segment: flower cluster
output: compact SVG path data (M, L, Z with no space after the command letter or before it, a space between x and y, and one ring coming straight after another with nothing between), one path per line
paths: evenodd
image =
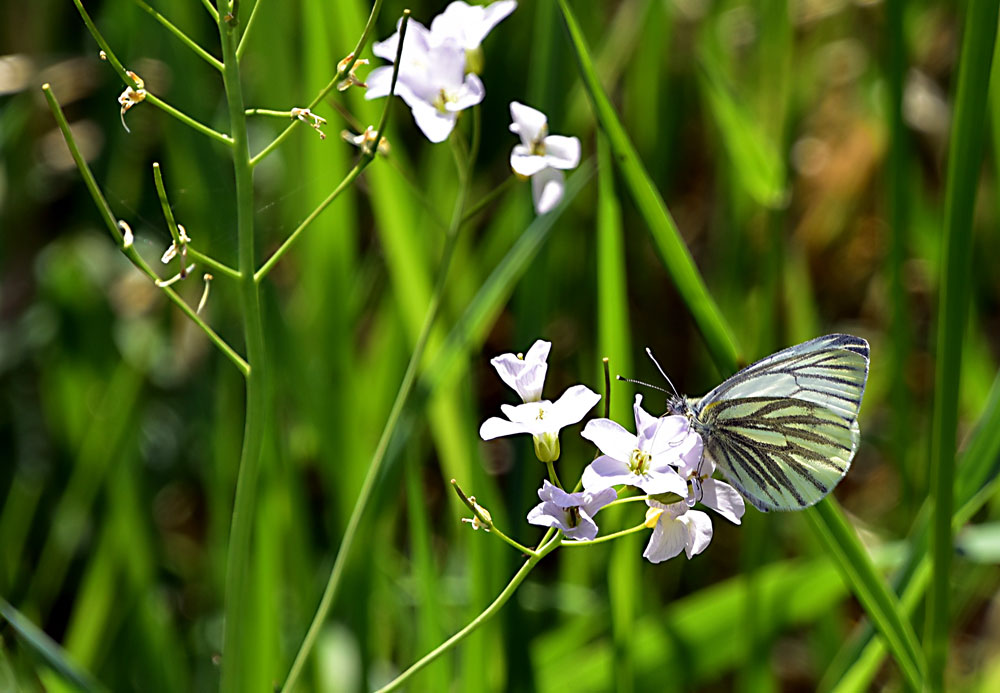
M590 419L580 434L595 445L602 454L586 467L581 478L582 491L570 493L558 485L558 479L545 480L537 494L541 501L526 517L530 524L559 529L569 539L588 542L597 538L598 528L594 516L602 508L617 501L619 492L633 486L642 491L647 508L644 522L633 530L648 528L653 530L643 556L655 564L684 553L690 558L706 549L713 532L709 515L693 507L699 503L738 525L746 509L742 498L732 486L713 478L714 464L703 455L703 441L686 415L653 416L642 408L642 395L636 395L633 407L635 434L608 418ZM484 422L479 433L484 440L521 433L532 434L537 458L551 467L560 454L559 435L562 428L579 423L601 397L582 384L571 387L554 402L541 399L551 343L538 340L526 354L504 354L491 361L503 381L521 395L522 405L501 405L506 418L493 417Z
M409 107L417 126L431 142L438 143L447 139L453 131L461 111L481 103L485 97L485 88L478 74L482 66L481 43L492 29L516 9L516 0L499 0L487 6L471 6L460 0L456 0L432 21L429 29L415 20L410 20L399 60L395 92ZM581 148L579 138L548 134L547 118L542 112L518 102L512 102L510 131L521 138L511 153L510 166L517 176L531 179L534 204L537 214L549 213L561 200L564 192L564 171L580 165ZM393 65L373 69L364 84L355 78L353 83L367 86L365 99L388 97L392 89ZM399 24L393 36L373 45L373 54L390 62L396 61L401 31Z

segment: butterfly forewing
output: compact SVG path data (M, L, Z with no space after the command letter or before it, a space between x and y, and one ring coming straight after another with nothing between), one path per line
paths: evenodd
M699 401L699 406L704 407L711 402L746 397L788 397L813 402L833 409L849 422L857 417L867 377L869 350L868 343L864 340L850 335L834 334L814 339L778 352L747 367L718 386Z
M813 505L830 492L848 470L860 437L857 419L867 378L869 349L867 341L848 335L835 334L821 337L781 351L753 364L722 383L700 400L690 400L691 409L701 425L706 454L754 505L762 510L796 510Z

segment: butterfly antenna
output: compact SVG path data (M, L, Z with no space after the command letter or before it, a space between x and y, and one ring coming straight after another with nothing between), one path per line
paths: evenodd
M639 385L665 393L670 395L669 391L661 387L654 385L641 381L624 377L618 374L616 377L617 380Z
M646 352L658 370L668 383L671 389L679 401L683 399L669 377L654 356L650 348L646 346Z

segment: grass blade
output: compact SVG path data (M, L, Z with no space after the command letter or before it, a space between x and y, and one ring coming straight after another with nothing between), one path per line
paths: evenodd
M944 272L940 286L934 407L932 417L932 440L928 479L934 502L932 517L931 546L933 560L931 592L928 596L925 644L928 667L928 682L931 690L943 690L949 635L949 585L952 551L952 525L959 386L963 341L971 289L971 244L973 211L985 138L985 120L990 70L996 35L999 0L972 0L967 6L959 69L957 94L949 153L942 246Z
M89 674L71 662L66 653L57 643L4 599L0 597L0 614L20 636L27 647L37 654L65 679L84 691L102 691L106 690Z
M648 225L665 265L704 339L720 371L727 373L736 371L741 361L732 333L707 289L661 196L648 174L600 82L580 27L566 0L559 0L559 5L591 104L602 129L607 136L625 182L640 212Z

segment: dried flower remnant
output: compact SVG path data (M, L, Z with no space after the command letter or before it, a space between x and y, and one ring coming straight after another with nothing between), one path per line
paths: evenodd
M365 153L370 153L377 133L374 127L370 125L361 134L355 134L347 130L341 130L341 136L343 140L359 148ZM378 148L378 153L384 156L388 156L390 152L390 146L388 140L384 137L379 137Z
M127 86L117 99L121 107L120 114L122 124L127 133L131 132L125 121L125 113L138 104L145 100L147 94L144 88L144 82L135 72L128 70L127 74L136 82L137 90L131 86Z
M326 136L319 127L325 125L327 121L322 117L316 114L312 113L310 109L306 108L299 108L297 107L290 110L291 117L299 120L305 123L318 132L321 140L325 140Z
M128 223L123 220L119 220L118 223L119 228L122 232L122 249L128 249L132 247L134 242L134 235Z
M474 514L473 518L462 518L462 523L469 523L474 530L484 529L488 533L492 527L492 517L488 510L477 503L474 496L469 496L467 500L472 505Z
M358 86L364 88L368 87L367 83L363 82L356 76L355 72L359 66L364 66L370 64L366 58L356 60L345 78L338 82L337 89L342 92L347 90L352 86ZM354 58L354 53L352 52L338 63L337 70L338 73L342 72Z

